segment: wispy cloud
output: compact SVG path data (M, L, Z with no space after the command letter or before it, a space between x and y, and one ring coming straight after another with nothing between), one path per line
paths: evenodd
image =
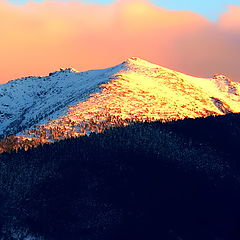
M80 70L112 66L131 56L138 56L161 65L195 75L204 76L209 76L216 72L226 74L236 80L240 79L240 70L238 66L240 47L239 43L240 37L240 7L232 6L221 16L218 22L212 22L194 12L184 11L171 11L160 8L147 1L121 0L108 5L86 4L78 2L54 1L49 0L41 3L30 2L20 6L15 6L6 2L0 2L0 27L1 31L0 46L1 58L0 62L1 70L0 82L3 82L17 77L29 75L44 74L62 67L74 67Z

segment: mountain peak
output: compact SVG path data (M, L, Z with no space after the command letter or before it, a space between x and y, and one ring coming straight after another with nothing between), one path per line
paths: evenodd
M126 126L130 121L150 121L154 120L169 121L187 118L205 117L211 115L220 115L232 112L240 112L240 84L232 82L222 75L216 75L212 78L198 78L174 71L149 62L137 57L131 57L121 64L111 68L89 71L80 73L71 68L62 69L47 76L31 80L18 81L14 86L7 84L0 86L0 135L17 134L21 138L30 141L40 140L44 142L53 141L73 136L80 136L92 132L100 132L109 127L120 125ZM23 129L24 133L19 132Z
M135 65L145 67L151 68L156 67L161 67L148 61L140 58L138 57L131 57L127 59L123 62L128 64L131 65Z
M130 57L125 61L127 62L131 62L136 61L134 62L142 61L146 61L138 57L136 57L132 56L134 57Z

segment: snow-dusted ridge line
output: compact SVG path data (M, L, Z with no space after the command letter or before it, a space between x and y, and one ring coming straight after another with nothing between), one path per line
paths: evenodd
M91 119L95 121L103 121L98 118L107 119L103 116L107 113L111 116L122 119L137 118L141 121L141 119L148 118L158 120L169 121L188 117L193 118L211 115L218 115L230 112L240 112L240 84L232 81L223 75L217 75L212 78L199 78L191 76L156 65L136 57L132 57L118 65L110 68L83 72L79 72L70 68L50 73L49 76L41 77L30 77L14 80L0 86L0 136L13 134L20 136L22 130L34 128L35 125L40 125L44 124L47 129L53 127L65 127L69 120L75 123L77 129L83 121ZM78 134L78 130L73 130L71 134Z
M124 69L126 64L124 63L111 68L96 70L92 70L84 72L76 72L70 68L50 73L49 76L37 77L30 77L20 78L16 80L9 81L8 83L0 85L0 136L14 134L16 134L23 129L30 128L36 124L41 124L45 123L50 119L54 119L67 112L68 105L73 105L80 101L84 100L92 93L98 92L100 89L100 85L109 81L114 74Z

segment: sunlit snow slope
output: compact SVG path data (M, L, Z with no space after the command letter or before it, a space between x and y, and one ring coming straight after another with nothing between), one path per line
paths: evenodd
M68 69L53 73L46 77L30 77L16 80L0 86L0 134L16 134L23 139L41 138L47 141L73 136L83 135L92 131L100 132L106 127L118 125L125 125L132 121L146 121L156 120L169 121L178 119L191 118L213 115L219 115L234 112L240 112L240 84L232 81L223 75L216 75L211 79L193 77L155 65L138 58L130 58L121 64L109 69L89 71L81 73ZM22 129L30 131L21 132Z
M96 70L84 72L77 72L71 68L51 73L46 77L30 77L14 80L0 86L0 135L7 134L16 134L22 129L26 129L31 127L36 124L45 123L49 120L65 114L69 104L75 104L88 98L89 94L99 91L100 84L110 81L112 75L122 70L122 65L111 68L102 70Z

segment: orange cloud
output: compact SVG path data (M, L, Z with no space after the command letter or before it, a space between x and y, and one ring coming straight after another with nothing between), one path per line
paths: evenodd
M231 29L236 31L237 29L239 32L240 28L240 7L238 6L229 6L229 10L221 16L219 20L219 24L220 24L222 28L229 29L227 30Z
M42 3L31 2L25 5L19 6L10 5L6 2L0 2L0 27L1 31L0 44L0 67L1 71L0 82L4 82L18 77L32 75L42 75L60 68L71 66L80 70L84 70L96 68L103 68L117 64L131 56L138 56L161 65L187 73L200 76L210 76L216 73L226 74L236 80L240 79L240 68L238 67L240 47L239 16L240 8L231 6L227 12L221 16L220 21L214 24L198 14L187 11L171 11L162 9L144 0L121 0L105 6L89 4L84 4L77 2L58 2L50 0Z

